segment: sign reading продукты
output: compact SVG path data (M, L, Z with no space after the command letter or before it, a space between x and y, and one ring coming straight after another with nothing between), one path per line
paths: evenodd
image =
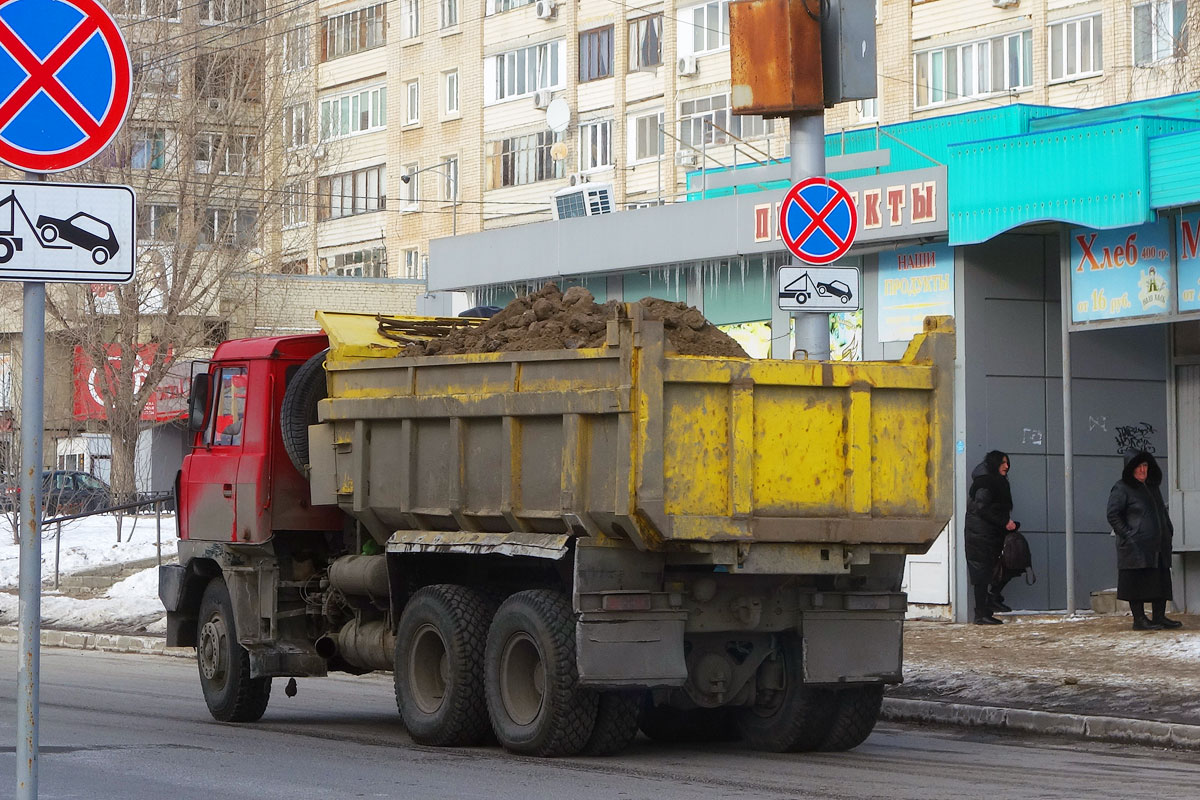
M781 267L778 272L778 308L788 311L854 311L860 309L859 290L859 272L857 268L835 267Z
M1161 220L1136 227L1110 230L1075 228L1070 231L1071 319L1075 323L1164 315L1170 311L1170 296L1173 291L1170 221Z
M786 194L780 208L780 229L785 246L799 259L808 264L827 265L844 256L853 244L857 230L857 210L850 194L839 182L823 177L812 177L796 183Z
M953 277L954 273L954 250L945 244L932 244L920 247L905 248L879 254L877 324L880 341L906 341L922 331L925 317L933 315L954 315Z
M135 234L135 196L129 186L69 184L41 182L0 182L0 280L47 282L123 283L131 280L134 274Z
M97 0L0 0L0 160L21 170L45 173L67 170L87 162L109 144L121 126L131 103L132 70L126 44L113 19Z

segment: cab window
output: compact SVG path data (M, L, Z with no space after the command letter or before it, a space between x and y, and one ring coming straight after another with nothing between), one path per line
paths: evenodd
M206 443L218 446L234 446L242 444L244 418L247 392L247 375L245 367L227 367L221 369L216 387L216 402L213 426L206 432Z

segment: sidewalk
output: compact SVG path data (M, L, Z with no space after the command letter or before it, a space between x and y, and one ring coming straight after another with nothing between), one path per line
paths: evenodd
M889 688L884 703L883 719L914 723L976 727L1200 750L1200 615L1177 615L1185 627L1172 631L1139 632L1131 630L1129 617L1085 615L1071 618L1061 614L1003 614L1004 626L983 626L938 622L908 622L905 631L905 683ZM42 635L43 646L194 657L192 648L165 648L163 637L140 634L86 633L44 629ZM0 627L0 642L18 642L17 627Z
M1015 614L1000 615L1006 625L988 626L934 622L909 622L905 630L905 684L889 688L885 701L885 718L900 721L976 726L1200 750L1200 615L1175 615L1185 627L1170 631L1132 631L1130 617L1119 616Z

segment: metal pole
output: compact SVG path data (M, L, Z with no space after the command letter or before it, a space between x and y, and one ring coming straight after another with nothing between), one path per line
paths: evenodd
M161 567L162 563L161 554L161 523L162 501L155 502L156 528L156 548L157 566Z
M794 184L806 178L825 174L824 114L795 114L790 117L790 180ZM821 360L829 358L829 319L826 313L801 312L792 314L795 321L795 349L806 351L809 358ZM793 258L792 266L801 267L807 266L798 259Z
M60 588L60 564L61 542L62 522L56 523L55 546L55 569L54 586L56 590Z
M1067 613L1076 614L1075 591L1075 550L1074 521L1072 399L1070 334L1069 325L1073 300L1070 293L1069 244L1064 230L1060 238L1060 259L1059 266L1061 286L1060 291L1063 410L1064 516L1066 589Z
M657 205L661 206L663 204L662 191L662 173L663 143L663 133L664 125L660 122L658 125L659 138L659 152L657 156Z
M20 661L18 665L18 728L16 750L17 774L16 800L35 800L37 796L38 754L38 696L40 651L41 533L43 406L44 392L45 284L26 281L24 288L22 351L22 408L21 429L22 461L20 514L19 615Z

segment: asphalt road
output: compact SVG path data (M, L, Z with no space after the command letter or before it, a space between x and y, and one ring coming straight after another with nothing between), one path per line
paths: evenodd
M413 745L397 720L388 675L303 680L297 698L286 698L278 680L265 718L256 725L215 724L204 709L193 661L174 658L46 649L41 660L39 797L177 800L240 798L479 798L483 800L573 800L577 798L652 798L656 800L695 800L699 798L910 798L924 800L1067 798L1195 798L1200 779L1200 761L1196 755L1113 745L883 725L857 750L842 754L775 755L747 751L736 744L671 746L639 738L630 750L616 758L539 760L509 756L497 748L435 749ZM0 644L0 799L15 795L16 646Z

